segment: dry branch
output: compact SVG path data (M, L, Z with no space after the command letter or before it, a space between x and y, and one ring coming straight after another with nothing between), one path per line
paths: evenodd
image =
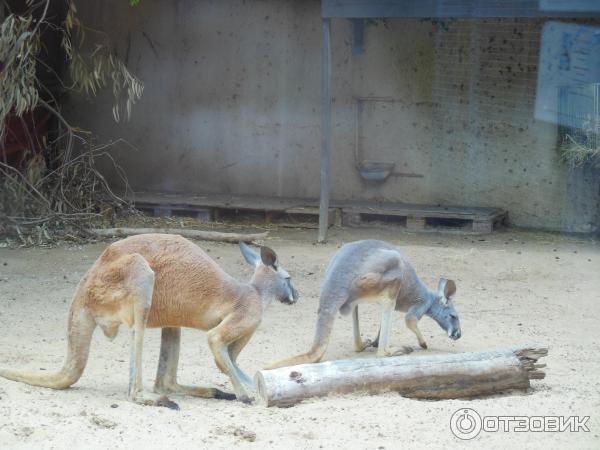
M539 369L545 366L536 362L548 353L546 348L523 348L504 350L429 356L402 356L386 358L367 358L331 361L315 364L306 364L256 372L255 383L259 396L266 406L289 406L311 397L362 391L374 392L395 391L406 397L429 399L441 399L464 398L493 394L514 389L524 390L530 388L530 379L542 379L546 374Z
M62 89L82 92L94 96L102 89L112 87L114 101L113 113L115 120L129 118L133 104L142 96L143 85L116 55L104 33L93 32L91 41L85 40L84 29L92 32L79 21L73 1L67 0L68 10L65 18L56 17L57 11L53 11L49 0L22 2L24 7L17 14L7 7L0 23L0 123L0 237L12 243L16 239L24 245L42 244L60 238L81 239L90 227L99 226L123 210L131 209L129 203L115 195L104 177L96 167L96 160L100 158L109 159L115 172L127 183L125 175L107 150L121 139L106 145L97 145L92 134L70 124L61 114L55 91L46 86L38 77L41 68L53 72ZM69 74L68 80L45 64L42 53L41 36L48 32L56 32L61 39L61 46ZM5 128L13 116L22 120L27 145L19 144L19 152L12 162L7 159L4 146L7 134ZM51 133L38 136L38 131L32 132L23 115L29 114L33 125L38 110L45 110L59 123Z
M268 232L250 234L230 233L174 228L108 228L106 229L92 229L91 232L99 236L108 237L114 236L119 237L130 236L149 233L170 234L177 234L187 238L209 241L216 241L234 243L242 241L247 243L264 238L268 235Z

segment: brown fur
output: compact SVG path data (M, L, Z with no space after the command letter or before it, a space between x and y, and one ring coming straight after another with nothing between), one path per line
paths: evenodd
M69 314L68 341L68 353L63 369L54 375L0 370L0 376L30 384L60 389L70 386L79 379L86 364L91 335L96 325L100 326L107 337L114 339L122 323L132 329L132 377L130 381L130 396L132 400L155 404L160 403L157 399L137 399L141 394L141 350L144 328L177 329L187 327L207 331L209 345L214 355L217 366L231 378L238 398L248 400L250 395L247 377L235 365L235 360L260 323L264 309L271 300L265 293L276 278L275 269L258 263L251 283L239 282L226 273L203 251L193 243L177 235L147 234L132 237L110 244L79 283ZM163 369L160 365L156 386L167 392L183 391L195 395L226 398L228 394L209 388L197 388L178 386L175 377L179 348L179 334L164 331L160 358L165 361ZM271 264L277 256L271 249L264 250ZM168 383L164 381L161 377L169 378Z

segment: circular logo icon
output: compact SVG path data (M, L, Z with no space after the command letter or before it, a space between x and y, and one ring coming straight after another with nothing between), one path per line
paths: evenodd
M482 428L482 420L479 414L474 410L470 408L463 408L456 411L452 416L450 420L450 428L454 435L460 439L465 440L469 440L475 438L480 432Z

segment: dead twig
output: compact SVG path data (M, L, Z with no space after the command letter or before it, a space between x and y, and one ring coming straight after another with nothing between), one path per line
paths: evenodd
M27 1L20 14L8 13L0 24L0 127L0 146L5 137L7 117L15 116L21 120L28 148L18 167L10 166L6 158L0 164L0 237L13 237L25 245L61 238L77 238L90 235L87 229L111 223L119 211L130 207L126 201L114 193L104 176L95 166L98 158L106 158L128 189L127 177L109 152L114 143L96 145L92 140L92 134L70 124L62 114L53 92L37 78L37 69L44 64L39 57L42 47L40 36L48 28L62 32L61 46L68 65L68 83L49 66L64 89L95 96L101 89L111 88L114 100L113 115L116 121L129 118L133 104L142 96L143 85L116 55L109 42L85 41L85 26L77 19L75 3L69 0L66 18L58 25L51 23L50 0ZM46 109L58 122L57 137L49 142L31 133L24 117L29 114L35 126L37 109Z
M116 228L98 229L96 228L89 231L97 236L106 237L121 237L152 233L165 234L177 234L187 238L209 241L214 241L234 243L243 242L249 243L260 239L264 239L268 234L268 232L250 234L217 232L176 228Z

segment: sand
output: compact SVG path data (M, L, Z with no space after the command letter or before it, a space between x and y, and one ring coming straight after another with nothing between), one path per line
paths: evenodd
M600 448L599 340L600 303L600 245L588 239L529 232L507 231L488 236L468 236L448 234L412 234L393 227L334 230L327 245L314 245L315 230L275 230L265 242L277 251L281 262L289 271L302 297L295 306L272 303L253 339L239 357L240 367L251 375L267 363L308 349L312 340L320 287L327 263L342 243L374 236L400 245L426 283L433 287L441 274L457 282L456 304L460 314L463 338L452 342L433 321L425 317L420 323L430 349L421 351L413 334L405 328L400 312L394 316L392 346L412 345L415 355L482 350L533 344L550 348L546 379L534 382L531 391L471 400L425 401L406 399L393 392L375 395L359 394L313 399L287 409L268 408L258 405L175 396L181 411L135 405L126 400L128 372L129 334L124 327L112 343L98 330L94 334L89 362L81 379L72 388L59 392L0 379L0 448L232 448L338 448L342 449L449 448L460 445L492 448ZM65 353L67 311L77 282L108 243L81 246L65 245L56 248L0 249L0 366L50 370L59 369ZM449 428L452 413L468 406L483 416L588 416L589 432L481 432L472 442L458 440ZM184 383L212 385L230 390L229 380L216 369L202 331L184 330L179 379ZM235 245L199 242L230 274L247 280L252 274ZM372 357L373 353L357 355L353 350L351 320L339 317L325 359ZM148 330L145 341L144 384L150 389L156 369L160 336L158 330ZM375 337L378 325L378 307L360 309L364 337Z

